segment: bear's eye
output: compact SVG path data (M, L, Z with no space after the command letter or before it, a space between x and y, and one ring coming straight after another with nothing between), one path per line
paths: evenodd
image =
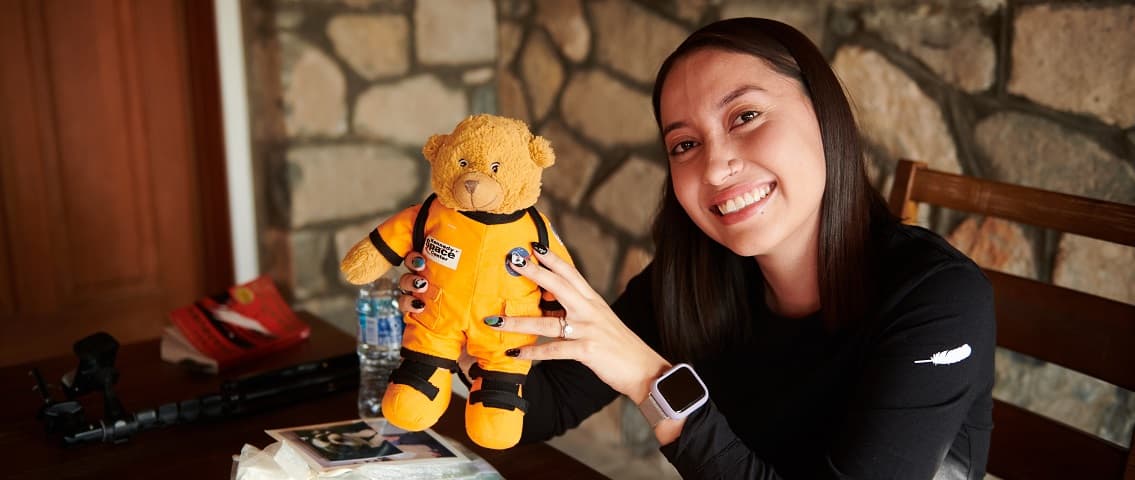
M491 164L490 167L493 173L494 173L498 172L500 164L499 162L495 162Z
M464 159L459 159L458 164L459 166L463 168L467 166L468 164L468 162Z

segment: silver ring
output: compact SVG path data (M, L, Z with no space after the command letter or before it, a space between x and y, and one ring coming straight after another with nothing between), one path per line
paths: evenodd
M568 323L564 317L559 317L560 325L560 332L559 339L568 339L568 337L573 331L573 327Z

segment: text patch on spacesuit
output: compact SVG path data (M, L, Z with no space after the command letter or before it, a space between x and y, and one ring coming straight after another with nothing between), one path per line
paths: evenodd
M423 252L427 258L452 270L456 270L458 265L462 250L442 242L429 235L426 239L424 248L425 252Z

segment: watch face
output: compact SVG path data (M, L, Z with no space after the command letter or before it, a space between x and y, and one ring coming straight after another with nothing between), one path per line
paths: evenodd
M660 380L657 388L675 413L681 413L690 407L707 394L691 369L687 367L674 370L671 374Z

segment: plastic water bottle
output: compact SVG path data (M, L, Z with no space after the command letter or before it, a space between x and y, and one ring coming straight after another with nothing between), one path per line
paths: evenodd
M399 365L402 334L404 326L402 315L397 305L397 291L391 281L385 278L360 288L356 306L359 325L357 351L359 358L360 381L359 385L358 410L360 418L366 419L380 416L382 398L385 392L391 372Z

